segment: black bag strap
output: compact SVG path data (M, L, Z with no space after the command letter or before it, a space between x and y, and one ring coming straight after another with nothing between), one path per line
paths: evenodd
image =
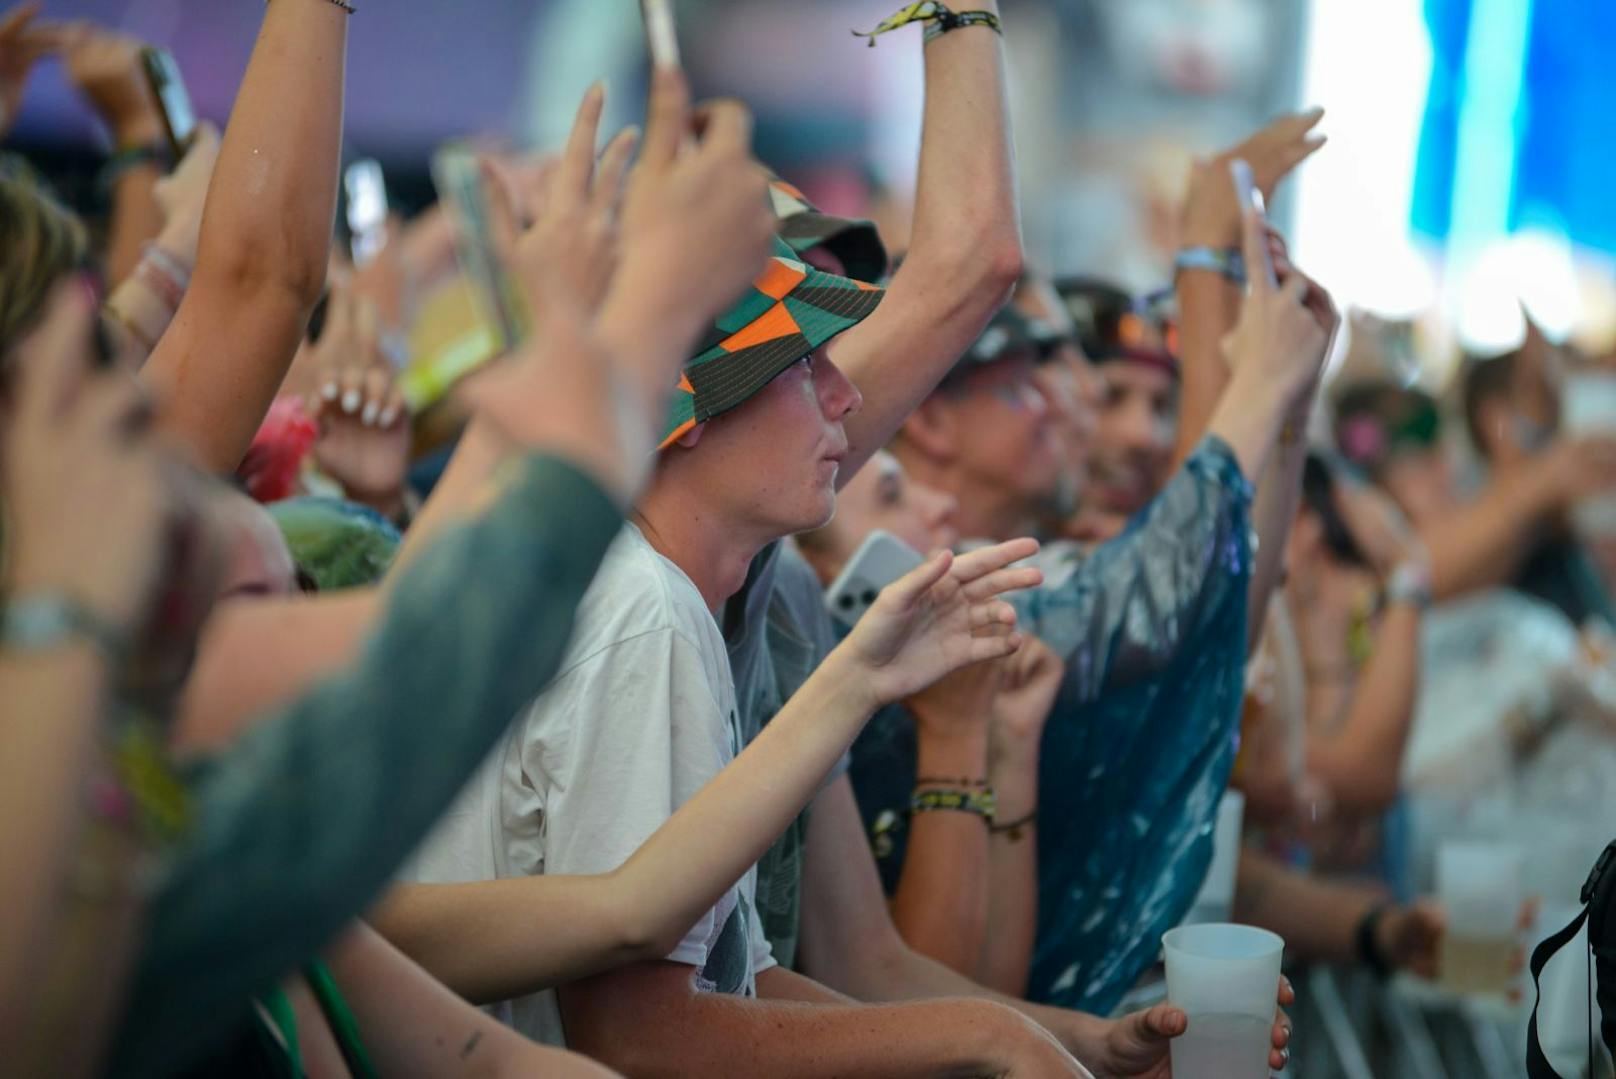
M1528 1079L1563 1079L1547 1060L1540 1043L1538 1023L1538 1011L1541 999L1540 975L1553 955L1575 938L1589 917L1589 909L1585 907L1566 927L1541 941L1534 950L1530 962L1530 970L1534 984L1535 1000L1528 1027L1526 1064ZM1590 1040L1590 1058L1592 1053Z
M1534 950L1529 964L1534 984L1535 1000L1529 1023L1527 1043L1527 1079L1562 1079L1549 1063L1542 1049L1539 1035L1538 1012L1541 1001L1540 975L1551 958L1577 935L1589 918L1603 877L1616 858L1616 840L1612 840L1602 852L1581 889L1580 898L1584 906L1582 911L1563 929L1540 942ZM1590 930L1588 950L1589 954L1588 1032L1589 1076L1594 1074L1593 1024L1591 1012L1595 949Z

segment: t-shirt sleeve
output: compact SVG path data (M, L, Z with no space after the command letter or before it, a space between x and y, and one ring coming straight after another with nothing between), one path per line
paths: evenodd
M662 628L617 642L569 670L535 706L521 750L522 790L546 790L541 815L542 852L510 852L518 867L550 874L596 874L616 869L732 758L728 717L720 713L719 697L698 646L676 628ZM714 932L736 903L733 890L693 928L668 959L697 966L704 964ZM507 805L521 815L532 807Z

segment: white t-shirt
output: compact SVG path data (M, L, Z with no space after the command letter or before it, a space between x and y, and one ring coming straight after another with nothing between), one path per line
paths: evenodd
M403 879L437 883L501 879L534 874L592 874L616 869L681 805L740 751L733 679L723 636L693 582L629 524L617 538L581 603L572 639L553 684L531 706L479 771L406 869ZM774 963L755 913L755 868L693 927L667 959L696 968L696 986L706 991L754 995L756 974ZM553 990L492 1006L491 1013L525 1035L557 1046L565 1043ZM535 924L534 933L567 933L568 926Z

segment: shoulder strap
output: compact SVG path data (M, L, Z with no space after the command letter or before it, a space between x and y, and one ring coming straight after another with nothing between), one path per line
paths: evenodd
M1574 939L1589 917L1589 908L1585 908L1563 929L1541 941L1534 950L1530 962L1530 970L1534 984L1535 1000L1528 1027L1526 1064L1528 1079L1563 1079L1548 1061L1542 1049L1539 1036L1538 1013L1541 997L1540 975L1553 955Z

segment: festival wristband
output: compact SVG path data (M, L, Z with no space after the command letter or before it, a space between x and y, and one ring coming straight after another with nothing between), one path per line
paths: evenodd
M993 821L996 805L996 799L992 789L976 790L929 789L916 791L912 796L910 806L911 812L953 811L970 813L983 817L990 825Z
M1192 246L1179 249L1174 260L1174 277L1186 271L1206 271L1218 274L1235 284L1243 287L1248 282L1243 254L1239 250L1205 246Z
M94 643L108 659L119 660L127 653L127 640L124 633L72 598L59 593L47 592L7 597L0 615L0 647L9 652L35 653L49 651L68 644L78 637Z
M968 26L985 26L1002 36L1002 22L995 13L984 11L954 12L938 0L921 0L907 5L880 23L870 32L853 31L854 35L867 38L870 47L874 47L878 36L913 23L925 23L923 41L928 42L943 34Z
M1398 565L1389 576L1384 591L1384 601L1387 605L1405 603L1413 606L1421 612L1429 607L1433 599L1430 568L1426 565L1418 562L1406 562Z

